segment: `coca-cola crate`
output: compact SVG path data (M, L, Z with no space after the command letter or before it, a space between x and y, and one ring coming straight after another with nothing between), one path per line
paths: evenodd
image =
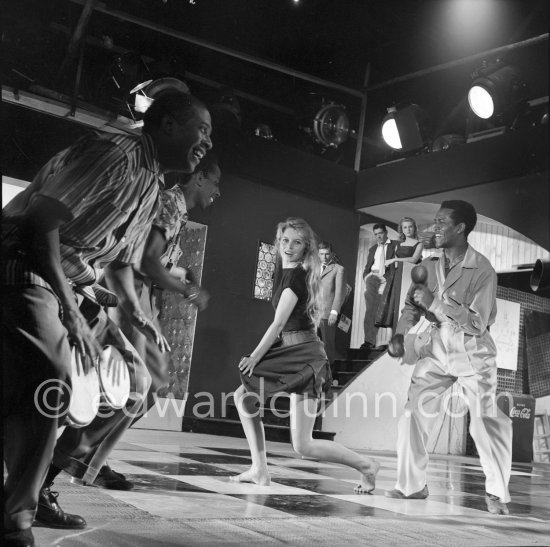
M512 460L516 462L533 462L533 441L536 399L531 395L521 394L508 394L508 398L501 393L498 398L498 407L511 418L513 430Z
M513 431L512 458L514 462L533 462L533 442L535 411L535 399L532 395L502 392L497 395L497 404L502 411L511 418ZM467 455L478 457L479 455L471 437L468 431L467 442Z

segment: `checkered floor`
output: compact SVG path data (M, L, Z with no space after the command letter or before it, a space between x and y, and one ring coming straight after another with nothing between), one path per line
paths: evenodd
M384 496L384 490L394 488L396 461L395 456L375 456L382 465L374 495L357 495L352 491L358 480L358 474L355 470L338 465L302 459L284 445L267 453L272 479L270 487L230 482L227 477L243 472L250 467L249 451L245 448L215 446L215 436L210 447L187 447L182 433L181 444L160 446L145 442L123 443L113 454L112 467L136 483L132 492L108 492L113 496L153 514L164 517L177 517L184 513L188 519L193 515L204 517L204 503L215 504L218 517L264 516L285 518L289 516L380 516L411 515L439 516L460 515L473 517L486 510L484 498L484 475L475 460L470 463L432 459L428 477L430 496L426 501L406 501L389 499ZM509 507L512 514L550 520L550 468L535 470L526 465L515 465L511 482L511 493L513 500Z
M221 533L201 542L202 536L229 525L243 533L235 544L257 544L280 537L283 529L296 530L296 539L284 539L291 544L363 544L360 530L375 524L389 528L372 545L391 545L391 532L423 539L418 544L441 545L439 538L452 533L452 539L445 543L460 545L546 545L550 536L542 530L550 531L550 468L549 464L529 465L514 465L511 486L510 518L487 514L484 498L484 477L477 459L433 456L429 467L428 484L431 496L426 500L397 500L386 498L383 491L394 487L396 467L396 455L372 454L382 464L374 495L358 495L353 492L359 474L351 468L298 458L288 444L268 443L268 459L272 480L270 487L230 482L229 477L250 468L250 458L245 440L196 434L137 430L130 430L109 459L111 467L135 483L135 489L127 492L78 487L60 482L60 502L64 509L78 512L88 519L92 534L69 538L59 532L38 530L45 541L38 545L130 545L105 532L113 524L96 512L102 504L109 505L111 515L129 508L134 512L131 523L134 545L161 545L230 544ZM322 534L313 542L306 541L312 530L300 532L297 526L315 520L319 535L325 525L334 531L335 524L342 527L342 543L333 539L324 543ZM154 526L167 533L167 524L187 526L184 536L188 539L162 541L158 531L153 542L144 539ZM260 540L248 540L252 524L263 526ZM78 506L78 500L87 494L92 496L87 506ZM491 528L496 535L494 541L481 539ZM91 539L103 529L105 537L95 543ZM471 537L459 541L465 530L470 530ZM188 534L192 526L195 534L193 541Z

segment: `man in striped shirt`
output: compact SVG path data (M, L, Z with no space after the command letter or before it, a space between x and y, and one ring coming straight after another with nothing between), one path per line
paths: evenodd
M73 288L95 284L95 268L115 264L114 274L124 291L120 302L136 327L155 340L161 350L169 349L163 336L143 314L134 288L132 265L138 261L144 241L157 211L159 189L166 171L192 172L211 146L211 122L209 112L199 100L179 92L167 92L156 99L145 115L142 136L87 136L53 157L40 171L32 183L3 210L3 283L6 288L2 306L4 455L8 473L4 489L4 514L5 542L33 544L31 526L38 506L37 520L47 525L66 528L82 528L87 525L81 517L64 514L48 487L61 469L86 483L92 482L111 449L131 423L133 415L139 411L150 384L150 377L143 363L133 348L133 364L129 365L133 392L126 407L105 420L97 418L87 428L67 428L55 443L59 418L45 411L42 402L59 409L63 390L49 390L47 402L37 397L39 386L55 381L57 386L70 386L71 345L75 347L88 369L99 351L96 339L78 307Z

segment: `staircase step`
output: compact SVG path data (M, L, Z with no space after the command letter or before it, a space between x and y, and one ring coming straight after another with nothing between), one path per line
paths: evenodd
M338 371L333 373L333 381L336 380L340 386L344 386L345 385L352 380L358 375L356 372Z
M380 347L371 349L349 348L347 352L347 359L336 359L332 366L333 386L329 398L332 401L337 398L340 392L358 375L362 372L387 351L387 347Z
M332 367L333 372L360 372L374 361L373 359L348 359L344 360L334 360Z
M385 352L388 348L384 347L379 349L373 348L369 349L355 348L349 348L347 351L347 359L369 359L373 360L376 359Z
M203 433L215 435L221 435L233 437L245 437L240 421L236 420L216 418L204 418L184 417L182 421L182 431L187 432ZM290 442L290 427L271 424L264 424L264 428L266 440L281 442ZM313 438L329 440L334 440L335 433L313 429Z

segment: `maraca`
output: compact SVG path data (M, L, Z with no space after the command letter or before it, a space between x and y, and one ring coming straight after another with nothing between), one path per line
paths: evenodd
M392 337L388 345L388 354L394 358L398 358L403 357L405 352L404 345L404 338L403 334L396 334L392 336Z
M414 267L411 272L411 278L414 283L418 285L426 285L428 278L428 272L425 266L419 264Z

